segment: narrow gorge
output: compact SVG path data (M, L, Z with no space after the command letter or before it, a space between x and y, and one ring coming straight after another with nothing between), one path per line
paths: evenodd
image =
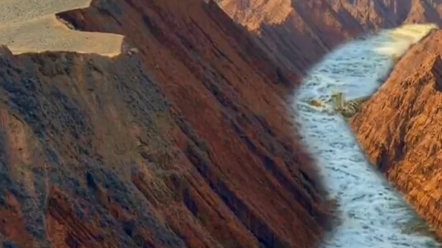
M343 91L347 98L370 95L377 89L392 66L392 57L399 57L413 44L418 43L435 26L429 25L407 26L356 40L335 48L365 32L416 21L431 22L439 13L428 0L375 0L367 7L367 1L333 0L294 1L282 0L230 1L178 0L32 0L28 1L2 0L0 6L0 183L0 247L110 248L125 247L287 248L350 247L355 244L379 247L406 247L402 240L418 247L438 247L432 237L412 230L401 230L413 217L423 223L393 191L390 185L371 170L343 120L336 114L329 115L304 103L314 97L328 105L332 91ZM379 141L360 123L367 123L367 106L351 120L372 160L378 162ZM436 82L437 57L431 57L424 68L432 72L421 77ZM418 199L424 203L429 195L438 198L433 187L431 192ZM294 119L288 114L293 107L299 113ZM429 43L428 49L434 49L440 39ZM332 156L334 149L340 149L342 156ZM392 17L383 21L384 14Z
M347 247L437 247L441 246L431 237L427 237L419 233L410 232L416 224L424 225L412 208L407 204L397 192L376 170L367 160L353 133L342 116L338 112L333 112L332 95L337 92L341 92L350 99L369 96L376 92L388 75L398 57L402 56L411 46L417 43L433 30L437 29L437 25L408 25L391 30L383 30L377 35L364 37L358 40L350 42L335 50L329 54L311 70L297 91L293 99L296 112L295 121L299 122L299 128L305 144L309 149L322 171L322 176L331 195L338 203L338 217L341 222L324 247ZM312 100L321 104L311 105ZM431 233L428 226L427 231Z

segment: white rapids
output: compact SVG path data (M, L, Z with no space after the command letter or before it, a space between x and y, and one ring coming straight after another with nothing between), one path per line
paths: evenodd
M394 60L401 56L414 44L421 40L437 27L432 24L414 24L380 32L373 36L369 36L351 42L342 46L331 53L312 69L294 96L292 105L296 113L296 121L299 126L303 141L318 165L326 186L332 197L338 200L338 210L341 223L336 230L328 239L324 247L329 248L343 247L348 248L413 248L442 247L430 236L417 233L404 231L404 227L412 218L416 218L416 214L390 184L376 170L367 160L354 135L343 118L336 114L332 114L322 110L331 108L331 95L338 91L343 92L348 100L358 97L369 96L376 92L394 65ZM312 99L321 100L325 106L314 107L309 104Z

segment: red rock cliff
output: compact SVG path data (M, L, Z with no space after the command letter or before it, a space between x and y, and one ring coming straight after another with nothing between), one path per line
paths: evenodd
M413 47L396 66L391 75L382 87L365 105L350 123L356 133L359 141L370 159L382 171L387 175L388 179L404 193L406 197L436 230L438 235L442 238L442 215L440 207L442 203L442 193L440 189L442 174L442 155L441 151L442 147L442 79L441 75L442 69L442 32L439 31L428 37L424 42Z
M295 0L250 0L246 1L240 0L217 0L218 4L237 22L243 25L260 36L263 42L279 60L295 72L302 73L328 52L345 41L360 34L374 31L384 28L390 28L409 23L422 23L431 22L442 25L442 1L420 0L314 0L307 1Z
M84 54L51 52L13 56L7 48L1 48L0 65L0 164L1 168L0 237L4 246L15 244L22 247L101 247L314 247L328 226L329 209L323 199L324 193L309 159L295 139L282 93L298 79L261 49L261 45L243 29L234 24L213 2L164 0L100 0L88 8L59 14L77 30L118 33L126 36L125 53L113 59Z
M372 161L379 165L380 169L387 173L388 177L407 197L418 210L437 230L442 237L442 218L440 208L442 196L439 189L440 181L440 163L441 155L439 107L442 102L440 98L440 43L442 36L439 32L426 41L412 49L406 57L400 62L390 78L385 84L383 90L367 103L365 108L353 119L352 123L360 142ZM251 0L247 1L235 0L219 0L218 4L236 21L256 33L281 62L294 71L302 72L330 50L346 40L359 34L409 23L423 23L430 22L442 25L442 0L319 0L307 1L285 0Z

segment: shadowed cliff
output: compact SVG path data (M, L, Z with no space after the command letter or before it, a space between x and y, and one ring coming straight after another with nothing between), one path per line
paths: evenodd
M439 158L441 149L439 130L440 122L438 109L442 102L439 98L438 82L440 74L440 31L411 50L397 65L391 76L376 95L364 105L361 112L350 122L370 160L387 174L389 180L400 190L418 211L437 230L438 236L442 236L442 222L440 204L441 200L440 191ZM256 0L247 1L229 0L217 0L218 4L237 22L243 25L260 37L269 50L273 51L276 57L293 71L301 73L330 50L347 40L360 34L412 23L434 23L440 26L442 13L442 1L438 0L340 0L336 1L328 0L299 1L285 0L272 0L268 1Z
M0 239L6 247L85 247L314 247L329 226L330 208L324 200L325 193L310 160L293 136L293 127L287 115L283 92L297 81L297 77L261 49L262 45L244 29L239 27L212 2L163 0L104 0L92 2L92 7L61 13L57 16L75 30L124 34L123 54L111 59L97 55L59 52L28 53L14 56L5 46L0 51L0 158L2 186L0 196Z

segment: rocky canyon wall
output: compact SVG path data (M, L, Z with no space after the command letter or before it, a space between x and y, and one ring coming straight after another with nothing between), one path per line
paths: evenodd
M437 32L415 47L398 63L395 70L377 95L365 104L362 110L350 123L359 141L369 157L398 189L405 193L407 198L430 223L437 229L438 235L442 235L442 220L440 207L441 197L439 192L440 150L442 146L440 139L440 107L442 103L440 97L440 49L441 33ZM411 23L434 23L440 26L442 22L442 0L338 0L292 1L288 0L270 1L252 0L248 1L218 0L219 4L233 19L242 24L257 35L282 62L290 64L290 69L297 71L304 71L328 51L348 39L363 33L375 32L383 28L389 28ZM278 4L284 10L277 14L274 10Z
M442 2L438 0L318 0L305 1L291 0L272 0L268 1L256 0L245 1L241 0L217 0L218 4L236 21L261 37L264 44L286 65L291 69L299 73L303 73L328 52L344 42L361 34L372 32L385 28L396 27L403 24L432 22L438 25L442 24Z
M144 247L314 247L329 227L330 207L324 199L325 193L309 158L297 142L291 122L287 116L283 92L298 80L298 76L268 54L260 43L244 29L235 24L215 3L198 0L97 0L88 8L59 13L57 17L75 31L104 32L125 35L122 54L112 58L91 54L53 51L15 55L6 47L0 49L0 171L1 175L0 214L0 240L5 247Z
M366 151L371 161L378 166L406 197L437 231L438 235L442 236L441 197L439 188L440 184L440 149L442 145L440 141L440 116L439 109L442 104L439 83L440 75L441 33L437 32L409 51L405 57L398 63L392 74L379 92L364 105L361 112L350 122L361 145ZM435 22L439 27L442 23L442 1L438 0L325 0L303 1L218 0L219 5L236 21L255 33L291 70L301 72L308 68L330 50L347 40L360 34L374 32L384 28L396 27L402 24ZM274 10L278 4L284 10L278 13Z
M441 159L442 139L441 134L442 112L442 62L441 58L442 50L441 42L442 38L442 32L438 31L430 36L423 42L412 48L399 62L388 79L377 93L370 99L356 116L350 122L351 126L357 135L359 142L371 160L406 197L436 230L439 236L442 236L442 212L440 207L442 203L442 197L440 188L442 175Z

